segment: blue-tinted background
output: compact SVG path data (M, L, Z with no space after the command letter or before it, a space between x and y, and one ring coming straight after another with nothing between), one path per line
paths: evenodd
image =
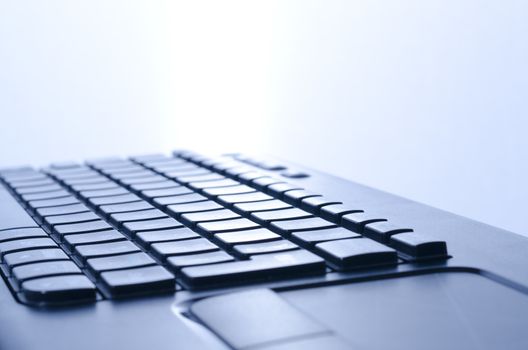
M55 161L118 154L136 154L182 147L206 151L267 152L500 227L528 235L527 207L528 105L528 4L524 1L460 1L456 0L344 1L26 1L0 2L0 166Z

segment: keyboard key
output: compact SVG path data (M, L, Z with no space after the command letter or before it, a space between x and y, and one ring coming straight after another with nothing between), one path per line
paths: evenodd
M281 172L281 176L283 176L287 178L298 179L302 178L306 178L310 176L309 174L303 172L292 170L286 170L288 171Z
M397 226L386 221L379 221L381 222L376 222L365 225L363 233L365 236L378 241L382 243L387 243L392 235L407 232L412 232L413 230L409 228L405 228L400 226Z
M152 198L163 197L176 196L193 193L191 190L183 186L178 186L180 187L174 187L162 189L158 189L148 190L141 191L141 195L149 199Z
M35 249L52 248L56 248L57 244L53 240L49 238L30 238L26 239L22 239L4 242L0 243L0 261L7 254Z
M276 231L283 235L288 235L294 232L324 229L328 229L337 227L337 225L323 219L316 217L312 217L314 218L298 219L293 220L277 221L271 222L270 227L271 229Z
M177 228L184 226L173 218L161 218L163 219L158 219L143 221L128 222L123 224L123 229L130 234L133 235L139 232L144 231L163 230Z
M21 187L23 188L16 189L16 193L20 195L29 194L43 193L50 192L54 192L63 190L63 188L59 185L55 183L50 183L52 184L48 184L41 186Z
M194 182L214 181L227 179L223 176L215 173L209 172L209 173L204 175L184 176L180 176L175 178L176 180L177 181L183 184Z
M365 225L376 222L386 221L388 220L362 212L355 212L357 213L352 213L342 216L341 221L342 226L355 232L362 233Z
M104 197L89 198L88 201L93 207L97 207L105 205L116 204L127 203L141 201L141 199L137 196L133 194L122 194L124 195L120 195Z
M66 234L83 233L101 231L112 229L110 225L104 221L100 220L95 221L80 223L70 224L56 225L53 230L53 232L61 236L68 235Z
M292 208L293 207L289 204L277 199L273 199L271 200L256 202L242 203L234 204L233 208L240 212L249 213L273 210Z
M267 193L275 197L282 199L285 192L295 190L304 190L301 187L287 183L281 183L277 184L271 185L267 187L266 192Z
M122 254L140 251L140 250L136 245L129 241L124 241L116 242L85 245L80 245L75 247L74 252L75 254L84 260L95 258Z
M320 209L324 206L332 205L337 204L342 204L342 202L334 201L325 198L325 197L319 196L321 197L310 197L302 199L300 203L300 208L318 215L320 213Z
M195 193L191 193L189 194L185 194L176 196L164 197L155 198L153 201L154 204L158 206L163 207L174 204L179 204L192 203L204 201L208 200L207 198L199 194Z
M85 244L105 243L126 240L125 236L119 232L115 230L107 230L109 231L104 231L87 233L67 235L63 237L64 242L69 249L73 249L74 246Z
M192 182L188 184L188 186L196 190L208 189L209 188L227 187L231 187L239 185L241 185L240 182L230 179L227 178L223 179L214 181L210 181Z
M22 282L30 279L42 277L61 275L74 274L83 274L79 268L76 264L71 261L62 260L64 261L56 261L36 263L19 266L12 269L12 275L18 282Z
M283 193L282 199L286 202L291 204L297 206L300 204L301 200L314 197L321 197L323 196L304 190L290 190L292 191L287 191Z
M56 207L39 208L35 211L38 216L44 217L56 215L61 215L81 213L91 211L84 204L78 203L79 204L74 204Z
M260 228L261 226L247 219L243 218L239 218L237 219L233 219L220 221L206 222L198 224L196 228L199 232L208 235L213 235L217 233L244 230L256 228Z
M257 255L248 260L215 264L211 265L186 267L181 270L183 281L192 288L200 288L224 284L235 284L243 282L247 282L257 279L263 279L267 280L295 276L324 274L326 266L323 259L310 252L301 250L290 251L273 254Z
M113 256L98 258L87 259L87 266L90 270L96 274L106 271L148 266L157 265L157 263L149 256L143 252L137 252L135 253L125 254Z
M262 201L267 200L274 199L271 197L263 193L259 192L253 192L255 193L238 194L218 196L218 200L226 206L230 206L237 203L254 202Z
M362 212L362 210L352 209L350 207L343 204L334 204L325 206L320 209L320 213L321 217L332 222L340 224L341 220L341 217L346 214L358 212Z
M73 185L70 187L73 191L78 192L86 191L99 190L106 190L120 188L120 186L114 182L112 181L104 181L106 182L102 182L91 184L79 184Z
M356 238L361 237L361 235L346 229L339 227L335 228L323 230L307 231L296 232L292 234L291 239L296 241L303 245L310 246L322 242L343 239L352 238Z
M266 188L272 185L282 183L286 183L282 180L270 177L261 177L251 181L251 185L256 188L262 191L266 192Z
M192 239L179 241L169 242L155 243L151 245L152 254L162 260L168 256L177 255L182 255L216 251L220 249L217 246L206 239L202 238L197 239Z
M50 216L44 218L43 222L45 226L50 228L56 225L65 224L86 222L100 220L99 216L92 212L85 212L81 213L70 214Z
M29 238L47 238L48 234L39 228L21 228L17 229L12 229L8 230L0 231L0 243L8 241Z
M69 258L61 249L55 248L49 249L41 249L22 251L14 253L6 254L4 257L4 261L6 265L10 268L21 265L39 262L49 261L64 260L69 260Z
M238 252L239 254L247 256L259 254L263 254L277 252L293 250L299 249L299 247L293 243L287 240L276 240L276 241L260 243L237 245L234 247L234 251Z
M183 204L170 205L166 208L169 213L177 217L179 217L181 214L198 212L202 212L220 209L223 209L224 207L217 203L213 201L203 201L201 202L197 202L193 203Z
M326 259L342 269L351 269L374 265L396 265L398 261L396 250L369 239L363 238L354 238L320 243L316 245L317 251Z
M161 182L147 183L130 185L129 188L133 191L138 192L152 190L160 189L164 189L176 187L180 187L180 185L171 180L170 180L159 181Z
M62 302L85 301L95 301L96 295L96 289L92 282L85 276L81 275L67 275L63 276L58 276L41 278L27 281L21 284L21 292L27 300L35 302Z
M316 349L339 350L333 347L292 347L286 346L295 341L316 339L321 335L331 334L329 330L300 311L271 290L267 289L254 289L249 290L223 294L202 299L191 304L190 309L193 315L227 343L231 349L268 349L268 346L285 344L284 349L303 349L312 350ZM229 315L227 318L218 315Z
M441 257L447 257L447 246L445 241L435 239L431 238L424 234L416 232L409 232L405 233L397 234L391 237L390 242L393 247L399 251L407 255L418 258Z
M235 259L230 255L223 251L217 251L211 252L198 254L177 256L173 256L166 259L169 266L172 270L178 270L184 267L190 266L205 265L224 262L234 261Z
M90 190L82 191L78 194L84 198L91 198L104 197L120 195L129 194L130 192L124 188L120 187L108 189Z
M269 241L278 240L282 237L278 235L267 229L263 228L258 229L239 231L220 233L215 235L215 239L219 242L219 244L225 247L229 247L237 244L254 243L265 242Z
M154 183L155 183L167 180L166 179L165 177L158 175L154 175L156 176L140 177L132 178L119 180L120 183L126 186L130 186L139 184Z
M185 226L180 228L154 231L138 232L136 238L138 243L145 247L149 246L153 243L171 241L175 241L202 237Z
M68 197L70 196L70 193L65 190L57 190L59 191L54 191L41 193L37 193L21 195L21 199L26 202L44 200L54 199Z
M118 297L135 294L169 292L174 291L175 287L175 280L173 275L160 266L150 266L123 270L109 271L101 273L101 280L112 296L113 297Z
M238 186L223 187L207 188L202 190L202 192L206 195L210 197L215 197L223 195L242 194L248 193L252 193L257 192L252 188L246 185L236 185Z
M28 206L34 209L49 207L63 206L68 205L75 204L79 204L80 202L76 198L72 196L67 196L69 197L66 197L55 199L40 200L30 201L28 204Z
M262 173L253 171L251 172L245 172L237 176L237 177L241 182L245 183L249 183L253 180L264 177L266 177L266 175Z
M124 213L115 213L110 215L109 220L116 224L120 224L126 222L149 220L155 219L168 218L166 214L161 211L157 209L148 209L146 210L136 211Z
M136 211L149 209L153 209L154 207L145 201L137 201L139 202L126 203L120 204L106 205L99 207L99 211L105 215L109 215L115 213L120 213Z
M254 213L250 215L251 219L252 219L264 225L268 225L267 224L272 221L285 220L309 218L314 216L312 214L300 209L296 208L268 211Z
M190 213L184 214L180 217L180 221L190 227L194 227L197 223L203 222L216 221L229 219L240 218L240 216L234 212L228 209L221 209L219 210L209 211L194 213Z

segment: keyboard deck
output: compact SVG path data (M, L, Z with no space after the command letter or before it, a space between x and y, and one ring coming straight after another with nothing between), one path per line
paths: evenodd
M302 284L305 276L333 276L344 278L347 272L386 271L403 266L412 269L449 258L446 242L409 227L394 224L386 219L348 205L339 198L328 198L296 184L296 180L311 176L271 162L239 155L207 157L191 152L179 151L170 156L159 155L93 160L83 164L71 163L53 164L44 169L20 168L1 170L0 175L4 188L13 196L3 201L0 216L7 224L0 226L0 265L3 276L20 302L33 305L76 303L187 290L202 290L267 281L285 281ZM35 222L26 220L22 215L30 215Z

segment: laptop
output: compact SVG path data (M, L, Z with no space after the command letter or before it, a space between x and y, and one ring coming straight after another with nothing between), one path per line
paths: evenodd
M9 349L395 349L528 349L528 336L524 328L528 322L528 239L521 236L287 161L273 157L236 153L211 156L179 149L173 153L91 159L81 162L57 162L41 168L25 166L0 169L0 350Z

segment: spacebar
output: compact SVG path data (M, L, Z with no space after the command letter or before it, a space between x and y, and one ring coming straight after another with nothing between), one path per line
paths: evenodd
M22 207L16 200L4 187L0 182L0 231L8 229L20 228L35 227L39 227L32 218Z
M218 264L189 267L181 269L183 281L191 288L201 288L210 286L240 283L263 279L277 279L285 277L293 277L301 275L323 274L325 271L325 263L323 259L308 251L299 250L274 254L256 256L249 260L222 263Z

